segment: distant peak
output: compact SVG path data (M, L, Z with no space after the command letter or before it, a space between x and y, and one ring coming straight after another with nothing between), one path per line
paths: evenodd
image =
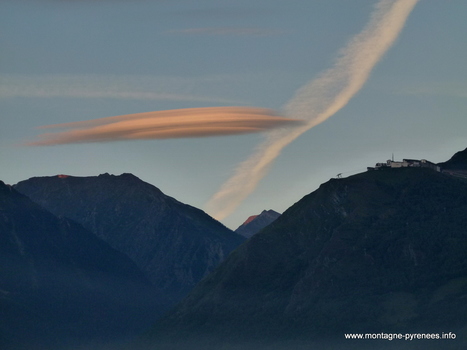
M253 215L249 217L248 218L243 224L244 225L246 225L258 217L258 215ZM263 213L266 211L261 212Z
M271 223L277 219L281 214L275 211L270 209L271 210L264 210L258 215L253 215L249 217L246 221L235 230L235 232L243 236L248 238L252 236L258 232L263 228Z
M281 214L271 209L267 210L263 210L260 215L253 215L249 217L248 218L241 226L245 226L259 217L274 217L274 219L280 216Z
M271 209L267 210L263 210L261 214L259 215L267 214L269 215L280 216L281 214Z

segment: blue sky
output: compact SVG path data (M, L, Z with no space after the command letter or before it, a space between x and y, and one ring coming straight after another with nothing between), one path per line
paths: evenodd
M114 174L129 172L158 187L165 193L185 203L202 208L229 178L240 163L249 157L265 138L264 133L253 134L160 140L143 140L46 146L23 146L43 132L39 126L80 121L127 114L186 108L233 106L270 108L280 112L297 91L332 66L344 46L366 26L377 0L277 0L233 1L55 0L3 0L0 6L0 106L2 113L0 133L1 180L11 184L35 176L62 174L92 176L107 172ZM465 42L467 3L463 0L420 0L413 10L397 40L376 66L360 91L331 118L306 132L286 147L253 193L223 223L234 229L250 215L269 209L281 212L336 174L350 175L389 158L425 158L435 162L445 161L455 152L467 147L467 46Z

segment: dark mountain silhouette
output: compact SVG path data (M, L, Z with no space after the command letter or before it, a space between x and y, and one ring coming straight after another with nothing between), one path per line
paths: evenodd
M113 340L123 340L140 332L154 322L162 311L161 298L144 275L129 258L114 249L78 224L68 219L56 217L7 185L0 181L0 348L5 350L16 349L66 349L70 346L85 345Z
M332 179L288 209L277 220L239 247L209 276L200 283L177 308L164 317L145 338L149 345L166 349L220 348L227 349L334 349L339 348L352 349L467 349L467 180L420 167L372 171L341 179ZM344 333L431 333L456 332L456 340L395 341L344 340Z
M273 210L264 210L258 215L250 216L246 221L235 230L235 232L247 238L251 237L270 224L274 221L281 215Z
M157 188L143 181L131 174L123 174L119 176L105 174L95 177L77 177L61 175L50 177L37 177L20 182L13 187L57 216L67 217L79 223L116 249L130 257L157 287L174 302L179 300L202 278L213 269L235 248L245 239L236 234L200 210L185 204L165 195Z
M457 152L452 158L447 161L442 163L436 164L441 167L442 171L451 175L460 177L467 178L467 147L465 150Z

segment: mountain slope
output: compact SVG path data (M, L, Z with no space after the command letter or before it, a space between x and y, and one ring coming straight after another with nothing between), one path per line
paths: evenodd
M445 162L436 164L441 167L442 171L443 171L452 175L467 178L467 147L465 150L457 152L452 158Z
M203 277L215 267L235 248L241 243L244 239L210 217L201 210L181 203L163 194L160 190L130 174L118 176L105 174L95 177L75 177L69 176L37 177L18 183L15 188L54 214L72 219L78 222L115 248L130 257L146 274L151 281L167 295L172 296L174 301L178 300L183 296Z
M247 238L251 237L262 229L270 224L278 218L281 215L273 210L263 210L260 215L251 216L241 225L235 230L235 232Z
M463 180L426 169L404 168L369 172L342 179L331 180L290 208L277 220L237 249L207 278L200 283L178 307L158 323L146 339L153 346L163 344L169 349L187 349L198 344L204 348L216 348L230 344L244 348L265 349L282 342L293 342L308 348L317 341L322 348L351 347L353 343L334 344L347 332L440 333L446 331L460 332L467 327L467 213L467 183ZM440 343L386 343L389 348L440 348ZM467 343L459 334L456 342L444 342L442 348L460 349ZM366 342L355 348L373 348L378 344Z
M128 257L112 248L78 224L68 219L56 217L0 181L0 349L64 349L68 346L113 340L122 340L139 332L153 322L162 311L160 298L144 275Z

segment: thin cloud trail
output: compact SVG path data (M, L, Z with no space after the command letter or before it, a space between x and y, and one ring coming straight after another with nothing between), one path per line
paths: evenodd
M231 214L254 190L260 181L267 173L271 165L285 147L305 132L326 120L345 106L350 100L362 87L367 80L372 70L395 41L418 0L381 0L376 6L366 27L350 41L340 54L334 66L303 87L299 89L295 95L284 107L285 115L304 120L306 124L290 130L281 129L270 132L266 139L248 159L239 164L234 174L207 203L207 209L217 220L222 220Z

